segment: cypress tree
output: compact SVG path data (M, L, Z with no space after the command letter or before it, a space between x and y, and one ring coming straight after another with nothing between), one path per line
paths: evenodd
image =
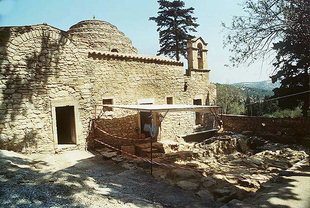
M186 56L186 48L187 40L191 39L195 36L193 36L188 33L192 32L196 32L195 28L199 26L196 22L197 18L192 16L195 8L185 8L185 3L180 0L175 0L171 2L167 0L158 0L159 6L158 17L150 17L149 20L157 22L157 30L159 33L160 50L159 50L157 55L167 55L172 58L176 58L178 62L180 59L180 55Z

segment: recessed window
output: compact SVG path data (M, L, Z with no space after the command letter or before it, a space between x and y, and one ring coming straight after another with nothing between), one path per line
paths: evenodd
M167 97L166 99L166 103L169 104L173 104L173 97Z
M184 92L186 92L188 88L188 83L186 82L184 82Z
M119 53L118 52L118 50L114 48L114 49L111 50L111 52Z
M203 69L203 52L202 45L200 42L198 45L198 58L197 56L198 60L198 69Z
M103 99L103 105L113 105L113 99ZM103 111L113 111L113 108L104 106L103 109Z
M206 99L205 104L206 105L210 105L210 96L208 92Z
M195 125L197 125L202 124L203 120L203 118L202 113L198 112L196 112L195 115ZM202 105L202 99L194 99L193 102L194 105Z

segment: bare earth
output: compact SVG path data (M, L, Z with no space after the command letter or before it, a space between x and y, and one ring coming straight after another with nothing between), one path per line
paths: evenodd
M162 182L158 181L145 172L127 164L125 168L111 161L103 160L102 158L85 151L70 151L59 154L40 154L24 155L9 151L0 150L0 207L127 207L214 207L216 204L203 200L198 196Z
M308 163L309 157L303 150L291 149L286 145L269 142L255 137L249 138L235 134L233 135L224 135L199 143L174 145L173 148L177 148L177 152L165 154L161 159L165 162L172 163L176 160L181 164L186 163L209 170L215 171L218 173L203 176L191 171L158 167L153 168L153 178L147 171L150 165L135 161L123 159L117 160L121 156L116 153L101 149L106 156L79 150L68 151L56 154L36 154L26 155L0 149L0 207L155 207L212 207L231 208L235 207L252 208L267 208L271 207L282 208L310 208L310 168Z
M281 208L310 208L310 165L302 165L302 166L294 168L290 170L282 172L276 179L265 184L263 188L257 192L254 196L244 201L251 203L257 207L268 208L268 207Z

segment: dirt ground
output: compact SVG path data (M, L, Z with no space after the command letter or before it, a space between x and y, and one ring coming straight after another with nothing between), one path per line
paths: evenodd
M131 159L127 160L117 153L102 147L95 154L85 151L77 150L61 152L57 154L36 154L26 155L0 149L0 207L157 207L199 207L231 208L235 207L252 208L274 207L289 208L308 208L310 204L310 168L308 162L309 156L303 147L295 145L286 145L271 142L258 137L252 137L230 133L226 133L211 138L199 143L188 143L166 144L166 148L172 150L156 160L170 164L184 165L196 169L203 169L209 171L203 174L198 174L194 171L154 166L152 177L149 173L149 164Z
M105 160L88 152L75 150L58 154L40 154L24 155L0 149L0 207L125 207L213 207L217 204L213 202L209 202L191 193L184 191L177 187L158 181L145 172L127 163L122 166L111 161Z

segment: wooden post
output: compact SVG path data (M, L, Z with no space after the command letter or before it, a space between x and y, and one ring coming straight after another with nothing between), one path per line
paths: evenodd
M94 111L95 118L94 118L95 120L97 115L96 114L96 110L97 104L95 104L95 113Z
M153 168L152 168L152 165L153 165L153 156L152 156L152 150L154 149L152 148L152 143L153 143L152 140L153 140L153 137L151 136L150 146L151 145L151 175L152 175L152 170ZM153 119L152 111L151 111L152 119ZM152 126L152 120L151 120L151 126L154 127ZM152 135L150 134L150 135ZM153 122L154 123L154 122Z

